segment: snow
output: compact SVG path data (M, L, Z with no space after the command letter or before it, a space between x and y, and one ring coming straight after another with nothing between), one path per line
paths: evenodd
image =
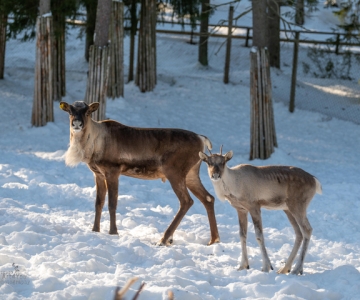
M288 113L288 93L281 92L289 87L291 69L284 64L281 71L273 70L274 108L278 146L269 160L249 160L250 121L249 58L250 48L242 47L243 41L233 41L230 85L223 84L224 47L215 55L223 40L213 38L210 43L210 66L204 69L197 64L197 46L187 44L188 38L174 35L158 35L158 84L153 92L143 93L132 83L125 84L125 97L107 101L107 117L129 125L145 127L173 127L186 129L209 136L216 152L224 144L224 152L234 150L234 156L228 166L244 163L259 165L280 164L298 166L316 176L322 183L323 195L316 195L308 208L308 216L313 232L302 276L280 275L276 273L290 254L294 240L293 230L283 212L266 210L262 211L265 240L270 259L275 270L268 273L261 272L261 256L250 218L248 233L249 270L238 271L240 253L239 229L236 211L226 202L216 201L215 208L221 242L207 247L210 233L205 209L197 198L175 232L173 245L166 247L155 246L178 210L178 202L168 182L135 180L124 176L120 178L117 218L118 236L109 236L109 216L106 203L102 216L100 233L91 232L94 216L94 201L96 192L92 173L84 163L73 169L65 166L64 160L69 141L68 115L54 105L55 122L40 128L30 127L33 93L33 80L35 57L35 41L23 43L13 39L7 43L5 79L0 81L1 126L0 139L0 299L112 299L116 286L123 286L132 277L139 277L126 296L130 300L143 281L147 284L138 299L167 299L167 291L172 290L176 299L343 299L357 299L360 292L360 166L360 126L353 121L347 121L328 110L316 111L308 100L302 107L297 99L295 113ZM70 29L67 39L67 96L62 99L70 103L83 99L85 93L87 65L83 57L84 41L77 38L79 28ZM306 98L308 90L318 86L317 93L336 103L342 98L359 99L359 84L353 81L327 80L314 79L298 70L299 80L308 83L298 92ZM214 196L214 191L203 163L200 175L205 188ZM291 62L293 49L288 45L282 45L282 61ZM348 101L354 111L360 108L357 101ZM312 17L316 29L323 27ZM128 36L125 41L125 51L128 56ZM303 48L299 54L306 58ZM129 69L125 56L125 70Z

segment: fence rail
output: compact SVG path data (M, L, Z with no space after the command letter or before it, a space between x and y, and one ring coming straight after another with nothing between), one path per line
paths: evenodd
M334 52L337 54L341 54L339 50L341 46L356 47L360 47L360 42L358 34L352 34L337 32L316 31L280 29L280 32L285 34L290 33L294 38L280 38L280 42L288 42L293 43L298 42L302 44L314 44L335 46ZM249 33L252 31L252 27L248 26L231 25L233 34L223 34L212 32L208 33L210 37L228 38L235 39L244 39L246 48L249 46L249 40L252 40L252 35ZM190 37L195 36L200 36L200 33L194 30L189 30L157 29L156 33L170 34L189 35ZM336 36L336 41L308 39L300 38L301 34L311 35L318 34L323 35ZM183 27L186 26L192 27L191 23L182 23L162 20L158 20L157 24L169 24ZM213 31L219 28L224 28L227 32L229 26L222 24L209 24L209 28ZM80 20L74 20L68 19L66 22L70 24L82 26L86 26L86 21ZM359 40L359 43L354 43L341 40L342 36ZM242 29L246 31L246 35L234 34L235 31ZM297 32L299 33L299 38L297 41L295 38ZM124 30L129 30L131 29L125 26ZM196 28L201 24L195 24ZM127 17L124 21L129 20Z

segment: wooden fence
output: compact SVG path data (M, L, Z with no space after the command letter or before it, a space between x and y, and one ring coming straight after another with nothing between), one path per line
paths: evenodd
M294 43L295 41L295 33L299 31L299 38L298 42L302 44L308 44L329 45L335 47L334 51L336 54L340 54L340 46L356 47L360 47L360 39L358 34L353 34L325 31L295 30L281 29L280 34L290 35L293 37L287 38L281 37L279 41ZM249 41L252 40L252 27L246 26L231 25L233 33L229 34L228 25L220 24L209 24L209 37L215 37L237 39L245 39L245 47L249 47ZM171 34L188 35L190 38L194 36L200 36L200 33L194 30L188 30L180 29L182 30L157 29L156 32L158 33ZM334 42L328 40L323 40L304 38L300 38L300 35L320 35L337 36ZM189 23L184 23L169 21L158 20L157 23L162 24L178 25L184 28L188 26L190 29L192 25ZM74 20L68 19L67 23L81 26L85 26L87 22L80 20ZM359 41L358 43L346 42L342 41L343 36L354 38L354 39ZM217 29L225 29L228 34L224 34L216 33ZM246 32L245 34L239 34L235 32L239 30L242 30ZM129 21L129 18L125 18L124 21ZM130 28L124 27L125 30L130 30ZM200 24L196 24L196 28L200 26Z
M292 37L281 37L279 42L284 42L295 43L296 39L295 37L297 31L299 33L298 42L302 44L310 44L325 45L334 46L334 53L339 54L343 54L339 51L341 46L356 47L360 47L360 37L356 34L351 34L336 32L315 31L299 30L289 30L281 29L280 34L288 35ZM246 26L239 26L231 25L233 32L230 36L230 38L235 39L241 39L245 40L245 46L249 48L249 41L252 40L252 27ZM172 34L187 35L190 37L194 36L198 36L201 34L193 30L179 30L157 29L158 33ZM228 25L223 25L209 24L209 31L210 29L209 36L212 37L229 38L229 36L229 34L224 34L216 33L217 30L223 28L228 30ZM307 37L299 38L305 35L328 35L329 37L328 39L324 40L314 39L310 39ZM346 36L347 38L351 37L359 41L358 43L348 42L344 42L341 38ZM169 24L183 26L179 23L171 22L167 21L159 21L158 24ZM237 31L242 30L246 32L245 34L237 33ZM336 37L334 41L329 41L330 36L331 37ZM185 26L191 26L191 23L185 23Z
M293 113L295 105L295 97L297 70L299 45L302 44L325 45L334 47L333 51L337 54L343 54L339 51L343 45L349 48L356 47L360 48L360 39L358 35L345 33L335 32L314 31L304 30L294 30L280 29L280 42L294 43L294 47L291 85L290 92L290 96L289 111ZM249 47L249 41L252 40L252 27L246 26L241 26L233 25L231 20L232 18L231 6L230 5L228 25L222 24L209 24L209 37L223 38L227 40L227 46L224 73L224 83L228 83L229 79L228 75L230 63L231 39L241 39L245 40L245 47ZM195 28L189 23L179 23L170 21L158 20L157 24L169 24L180 27L180 30L168 29L156 29L156 33L167 34L189 35L190 43L193 43L193 36L200 36L200 32L196 31L200 24L196 24ZM85 25L85 21L73 20L69 20L66 22L76 25ZM315 39L308 38L315 35L328 35L330 38L322 39ZM221 29L225 30L227 34L218 33ZM349 42L349 37L350 38L359 42ZM187 26L191 30L184 30ZM125 27L124 30L131 30Z

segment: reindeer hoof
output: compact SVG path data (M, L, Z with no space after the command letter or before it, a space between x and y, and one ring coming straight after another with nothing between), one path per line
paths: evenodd
M246 269L250 269L249 265L245 266L240 266L238 269L238 271L245 270Z
M284 266L285 267L280 268L277 272L277 274L286 274L290 273L290 269Z
M262 268L262 272L267 272L267 273L271 271L269 270L273 270L273 267L270 265Z
M100 232L100 228L99 227L95 227L95 225L92 229L93 232Z
M168 238L166 242L165 243L165 239L163 237L158 243L157 241L156 246L170 246L173 242L173 238L172 236Z
M171 245L168 243L164 243L161 239L160 241L156 243L156 246L162 247L163 246L167 246Z
M296 269L292 271L291 274L294 275L303 275L303 270L302 269L300 270L296 270Z
M117 229L113 230L109 230L109 234L112 235L118 235L118 233Z
M213 244L216 243L220 243L220 238L218 237L214 239L212 239L210 240L207 245L208 245L208 246Z

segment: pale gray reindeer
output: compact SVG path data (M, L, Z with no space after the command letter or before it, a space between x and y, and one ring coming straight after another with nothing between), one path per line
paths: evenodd
M307 218L306 210L315 193L322 194L322 188L320 183L317 178L297 167L285 166L262 166L258 167L247 164L242 164L229 168L226 163L234 156L232 150L222 156L222 146L219 154L212 154L209 149L210 157L200 150L199 154L200 158L208 164L208 172L215 191L218 198L223 201L228 200L233 207L237 210L240 229L240 237L242 252L239 270L245 269L249 269L249 265L246 245L248 221L247 214L250 213L254 225L256 238L261 250L262 258L262 271L267 272L273 269L265 247L262 224L261 213L261 208L266 208L272 210L283 210L287 216L295 232L296 237L294 245L289 257L284 266L278 270L278 273L290 273L293 262L301 245L302 247L299 258L291 274L302 274L304 261L312 232L312 228Z
M65 102L60 102L60 108L69 113L70 123L70 143L65 159L67 166L75 166L81 162L85 162L94 174L96 186L95 217L92 231L99 232L101 213L104 205L106 193L108 193L108 204L110 216L110 234L118 234L116 223L116 212L118 197L118 183L120 175L149 180L160 179L164 182L168 179L180 203L180 209L158 243L158 245L167 245L172 243L173 234L186 213L193 204L188 189L201 201L207 211L211 234L209 245L220 241L214 210L214 197L208 193L203 186L199 177L199 169L202 162L197 154L208 146L211 150L211 142L207 137L182 129L147 128L129 127L113 120L95 121L91 118L91 114L98 109L99 103L86 104L82 101L77 101L71 105Z

